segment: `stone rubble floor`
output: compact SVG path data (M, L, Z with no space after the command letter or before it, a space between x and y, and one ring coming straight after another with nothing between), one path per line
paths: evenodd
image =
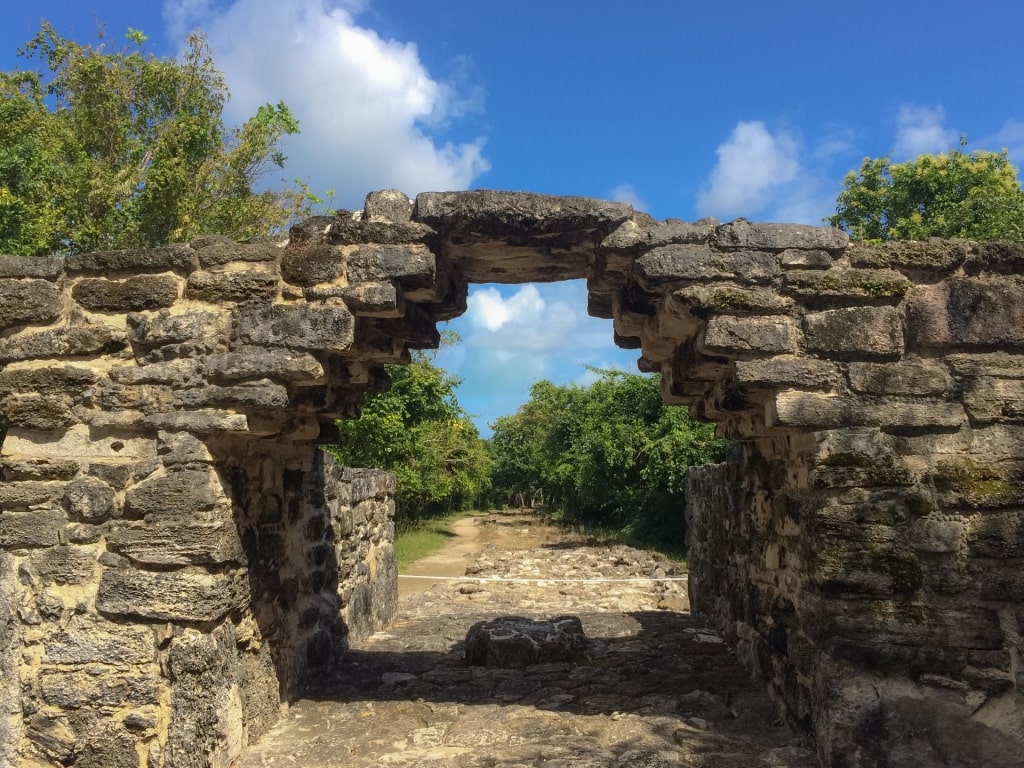
M537 543L538 522L525 514L504 512L477 518L489 531L485 548L467 574L474 577L549 578L540 582L448 581L400 600L398 618L389 628L353 645L337 675L293 704L285 718L240 758L237 768L415 766L421 768L813 768L818 765L809 742L779 723L775 707L743 670L722 638L688 615L685 581L649 583L603 582L576 583L555 580L681 576L674 564L658 555L622 546L600 546L546 528L545 544L516 550L517 542ZM579 615L588 639L587 659L580 663L545 663L517 670L465 666L462 643L471 624L505 615L547 620L565 614Z

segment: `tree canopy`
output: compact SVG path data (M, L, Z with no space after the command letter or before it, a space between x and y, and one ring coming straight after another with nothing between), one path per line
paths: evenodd
M848 174L837 200L837 213L828 219L832 225L846 229L853 237L864 240L925 239L929 237L960 238L979 240L1024 240L1024 195L1017 174L1005 151L998 153L977 150L968 153L957 151L935 155L922 155L905 163L892 163L889 158L865 159L859 171Z
M298 132L298 122L284 103L265 104L241 127L227 128L221 117L229 92L203 36L191 34L181 59L157 57L144 51L145 35L130 29L126 48L111 50L101 32L97 45L84 45L67 39L45 22L38 34L18 54L37 63L39 68L0 72L0 252L28 255L139 247L186 240L203 233L218 233L241 239L266 234L305 211L304 187L257 191L254 184L271 167L283 167L285 159L278 146L284 136Z
M415 353L411 364L385 366L393 384L388 391L373 394L365 401L360 419L338 421L339 441L330 450L346 465L384 468L396 473L396 519L399 523L468 508L487 491L490 481L490 461L476 427L458 402L455 393L459 380L435 364L426 353Z
M560 512L567 521L590 523L682 547L685 529L682 518L685 472L691 466L720 460L725 444L713 437L713 425L691 421L685 409L666 406L660 394L660 377L593 369L599 378L588 386L558 386L543 380L532 386L530 399L513 415L496 419L489 447L493 462L493 492L508 501L542 500L546 507Z

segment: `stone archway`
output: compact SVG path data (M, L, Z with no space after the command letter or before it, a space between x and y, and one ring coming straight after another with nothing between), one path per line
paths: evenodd
M216 236L156 249L37 259L0 257L0 671L12 684L0 692L0 758L7 763L128 764L143 753L153 765L227 765L244 742L258 737L306 676L332 661L346 634L387 621L393 602L389 476L335 468L317 449L337 418L354 415L364 392L383 385L382 365L437 343L436 323L464 312L468 283L587 279L590 314L614 319L616 343L641 350L640 368L662 371L666 401L688 405L736 443L729 463L691 473L693 603L722 627L792 721L814 732L826 765L862 766L948 760L984 741L991 756L1024 751L1024 581L1024 453L1024 247L940 241L860 247L833 229L778 224L655 221L621 203L482 191L422 194L413 202L395 192L372 193L362 213L314 219L295 229L290 240L237 244Z

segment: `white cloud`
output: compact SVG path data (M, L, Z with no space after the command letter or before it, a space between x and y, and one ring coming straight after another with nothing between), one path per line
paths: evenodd
M624 202L630 204L635 210L642 211L646 211L648 206L645 200L643 200L634 186L629 183L623 183L612 189L609 194L609 200L616 202Z
M482 105L482 92L435 80L421 63L416 44L381 38L374 30L359 25L354 16L367 5L363 0L336 2L329 0L236 0L225 8L216 8L207 0L165 0L164 16L175 33L197 25L207 33L218 67L224 71L232 97L224 113L229 123L240 124L263 103L285 101L300 122L301 135L287 140L285 176L303 178L317 194L333 187L337 205L357 208L368 191L393 187L412 195L422 191L465 189L491 166L483 155L484 138L462 143L441 142L432 134ZM469 66L464 62L455 69L464 74Z
M796 139L785 132L771 133L762 121L739 122L728 140L717 148L718 161L708 183L698 194L697 206L701 215L714 215L724 219L740 216L750 216L766 208L779 188L795 179L800 172L799 145Z
M897 130L896 141L892 151L892 160L897 161L910 160L922 154L932 154L945 152L957 145L959 134L955 130L944 127L945 113L942 107L929 108L912 105L903 105L900 109L897 118Z
M486 287L474 291L468 298L467 318L472 325L494 332L511 321L519 325L529 325L544 314L545 303L535 285L527 284L506 300L496 288Z
M1019 166L1024 163L1024 122L1008 120L997 133L981 140L978 146L997 152L1006 149L1011 162Z
M478 417L475 421L484 433L489 433L486 425L499 416L512 413L529 398L529 387L539 379L547 378L558 384L587 383L589 375L580 364L635 371L638 352L614 347L612 323L586 315L587 295L585 281L577 280L548 284L526 284L512 289L473 285L466 314L449 323L464 338L461 345L442 351L438 358L439 364L465 380L459 391L460 404Z

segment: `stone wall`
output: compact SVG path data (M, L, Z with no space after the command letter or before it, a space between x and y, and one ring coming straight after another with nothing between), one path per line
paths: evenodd
M469 283L587 278L591 314L614 319L614 341L641 351L640 368L663 373L664 397L718 423L720 434L737 441L726 465L690 475L694 606L721 624L793 723L814 733L827 766L1011 765L1024 750L1024 616L1021 568L1024 563L1024 247L949 241L853 246L840 231L795 225L656 221L622 203L480 191L422 194L413 202L394 192L372 193L363 211L314 219L292 230L289 240L237 244L214 236L156 249L37 259L0 257L0 671L21 681L0 693L0 761L117 765L225 765L246 740L256 739L309 677L327 674L349 634L386 623L394 604L389 478L337 468L316 446L331 439L335 418L356 415L364 392L386 385L382 364L407 360L410 349L437 345L436 323L464 312Z

